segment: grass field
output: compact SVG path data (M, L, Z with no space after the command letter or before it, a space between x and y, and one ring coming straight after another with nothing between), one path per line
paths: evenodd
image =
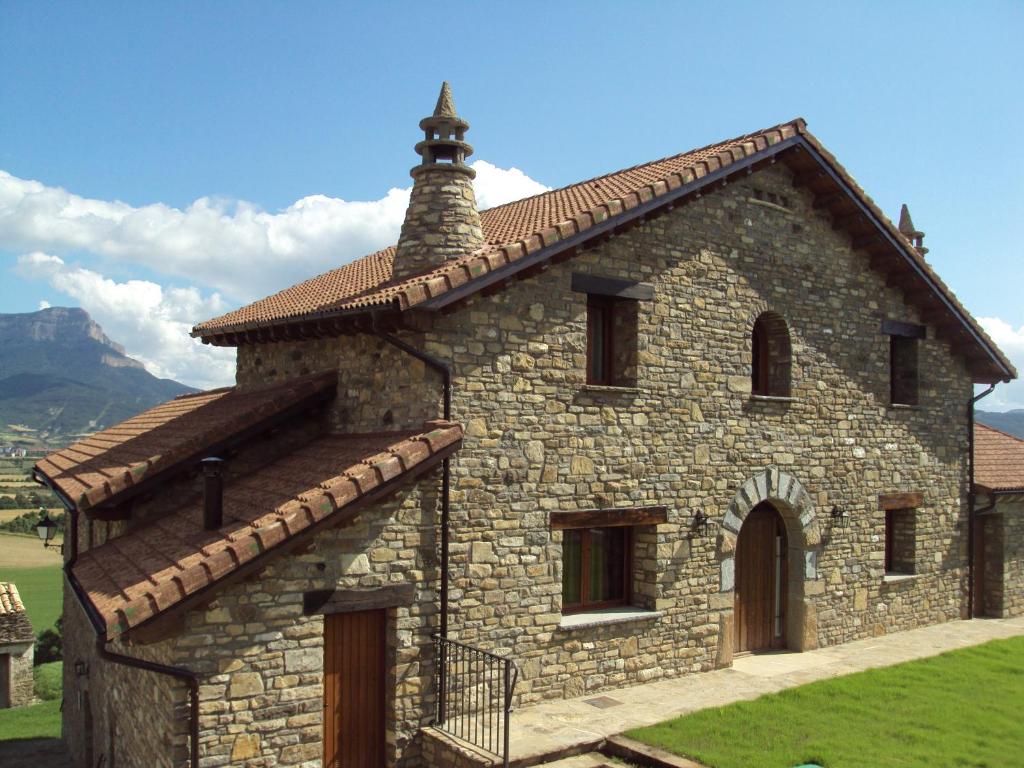
M0 741L15 739L46 738L59 737L61 724L60 703L62 688L62 662L53 662L37 666L34 671L34 679L35 695L41 702L24 707L0 710Z
M61 612L63 587L60 556L53 550L44 550L38 538L9 534L0 534L0 581L10 581L16 584L36 633L53 626Z
M867 765L891 768L1005 768L1024 765L1024 730L1019 719L1024 703L1024 638L1015 638L948 653L932 658L814 683L746 702L705 710L651 727L628 732L628 736L699 761L713 768L785 768L813 762L827 768L860 768Z

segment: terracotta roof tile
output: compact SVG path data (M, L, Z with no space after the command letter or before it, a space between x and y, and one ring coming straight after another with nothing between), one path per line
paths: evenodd
M709 146L629 168L480 212L486 245L478 251L447 262L427 272L398 281L391 279L395 247L380 251L194 327L193 334L208 340L222 334L356 310L389 307L405 310L436 297L536 251L638 206L642 202L658 197L798 135L817 150L902 247L906 255L930 278L936 292L950 303L960 319L982 343L985 354L998 361L998 365L1015 378L1016 370L896 226L884 215L837 160L807 131L805 120L798 119Z
M34 642L35 636L15 583L0 582L0 644Z
M193 457L212 445L261 422L302 401L329 391L336 386L336 372L332 371L267 386L240 391L234 388L224 388L176 398L40 460L35 469L46 477L81 510L109 501L133 486Z
M985 425L975 423L975 485L994 491L1005 491L1018 490L1024 493L1024 441L1018 438Z
M227 484L224 491L224 525L216 531L203 530L201 500L197 498L169 515L81 554L72 571L106 624L108 638L116 637L235 572L243 564L265 553L283 550L289 541L318 521L333 515L388 481L401 481L402 476L461 443L462 429L458 424L431 422L421 433L398 432L357 435L330 435L318 437L286 456ZM251 494L258 477L258 483L274 490ZM257 509L249 505L255 498L260 502Z
M426 273L400 281L391 281L395 247L387 248L224 315L197 325L193 334L206 337L222 332L339 310L395 304L404 307L415 305L538 249L584 229L656 195L705 175L721 164L718 154L732 149L731 158L739 159L797 133L803 121L795 121L681 154L629 168L480 212L486 245L481 251L450 262Z

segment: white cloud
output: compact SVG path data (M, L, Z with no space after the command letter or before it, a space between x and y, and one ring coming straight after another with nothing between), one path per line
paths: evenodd
M41 310L50 308L53 305L49 301L45 300L40 300L38 303L38 309Z
M1011 324L997 317L979 317L978 321L991 338L1008 357L1017 369L1019 374L1024 375L1024 325L1015 329ZM996 410L1001 411L1019 408L1024 408L1024 382L1018 379L1008 384L999 384L991 395L979 402L978 407L983 410Z
M184 278L212 288L238 302L253 300L396 242L409 198L409 189L390 189L384 197L373 201L350 201L319 195L308 196L273 214L251 203L203 197L181 210L159 203L136 208L123 202L86 199L67 191L0 171L0 251L43 251L65 255L83 251L114 260L142 265L160 274ZM548 189L516 169L502 169L482 160L472 164L478 174L475 185L480 207L491 207ZM194 323L206 317L190 317Z
M189 331L196 318L213 316L224 312L227 308L218 293L203 297L197 288L166 288L150 281L138 280L115 282L94 271L66 263L56 256L37 251L18 257L16 270L25 278L44 280L55 290L76 300L104 330L109 337L124 345L128 354L144 363L147 369L156 376L175 379L199 388L209 388L234 383L234 350L207 346L189 336Z

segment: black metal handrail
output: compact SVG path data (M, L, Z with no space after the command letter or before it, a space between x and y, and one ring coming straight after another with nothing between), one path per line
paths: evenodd
M518 678L518 670L513 660L435 634L434 639L437 664L437 713L436 728L502 758L505 768L509 766L509 728L513 694Z

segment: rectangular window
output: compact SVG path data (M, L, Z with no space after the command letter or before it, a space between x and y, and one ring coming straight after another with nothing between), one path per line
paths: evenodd
M630 566L631 536L629 527L611 527L568 529L563 531L563 613L628 604L630 596Z
M638 304L637 300L590 294L587 303L587 380L589 384L612 386L635 386L636 378Z
M884 562L886 574L903 574L907 575L915 573L916 542L915 533L916 515L914 509L890 509L885 511L885 557Z
M891 335L890 340L890 365L891 403L895 404L918 405L918 339L903 336Z

